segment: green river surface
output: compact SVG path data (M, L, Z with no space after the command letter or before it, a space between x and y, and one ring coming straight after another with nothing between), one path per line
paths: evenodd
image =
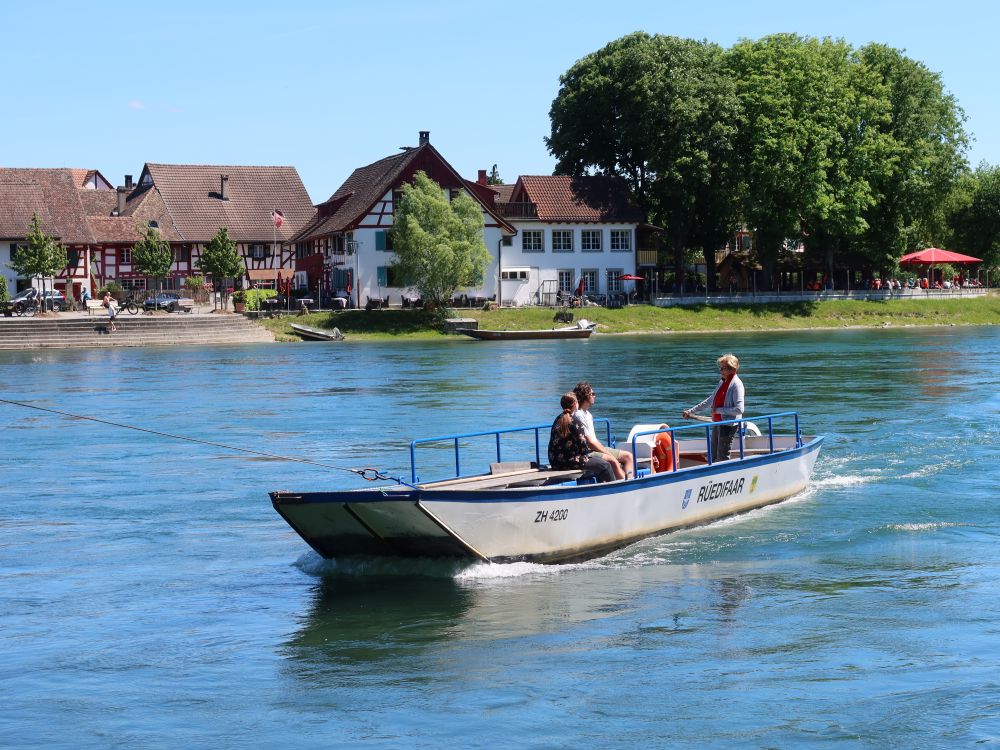
M659 748L958 748L1000 744L1000 327L593 338L588 341L486 343L463 341L1 352L2 398L343 467L371 466L406 475L412 438L552 422L560 394L585 377L598 393L595 416L609 417L620 440L634 423L681 422L680 411L708 396L718 379L714 359L727 350L741 357L748 416L795 409L804 433L827 435L809 490L784 503L701 528L650 539L594 561L561 566L472 564L438 560L320 559L272 510L267 491L331 489L364 485L354 474L252 456L3 404L0 516L0 748ZM449 452L429 450L427 469L449 468Z

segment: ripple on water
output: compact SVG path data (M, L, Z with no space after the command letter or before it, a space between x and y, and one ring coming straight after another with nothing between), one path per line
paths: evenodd
M1000 400L984 375L1000 367L1000 329L616 337L549 345L483 347L451 341L330 348L303 346L0 353L8 398L336 465L406 466L410 438L551 421L558 396L582 377L600 385L599 416L610 416L619 437L634 423L659 422L709 395L717 355L731 349L741 357L750 415L798 408L805 431L828 435L808 490L790 501L715 524L642 541L596 560L563 566L371 559L322 560L291 531L269 506L267 489L345 487L356 481L313 467L254 460L218 460L221 452L52 417L8 414L9 439L0 454L5 486L0 523L0 631L8 647L0 664L4 696L0 746L253 746L394 748L400 746L641 747L763 747L854 746L887 747L966 747L1000 737L996 680L1000 514L996 501ZM449 471L450 453L428 450L428 471Z

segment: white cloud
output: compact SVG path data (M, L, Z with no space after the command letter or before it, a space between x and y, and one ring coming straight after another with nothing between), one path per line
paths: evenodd
M139 100L130 100L127 105L128 108L134 110L141 110L145 108L145 106L143 102Z

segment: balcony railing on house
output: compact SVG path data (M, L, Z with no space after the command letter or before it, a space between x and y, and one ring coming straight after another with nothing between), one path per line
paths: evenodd
M535 203L531 202L500 202L496 204L498 211L502 217L514 219L537 219L537 208Z
M640 267L655 267L657 264L657 251L654 249L643 249L641 248L637 250L637 265Z

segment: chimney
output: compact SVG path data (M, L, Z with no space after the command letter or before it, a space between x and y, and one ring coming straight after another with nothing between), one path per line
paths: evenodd
M133 175L125 175L125 186L126 190L131 190L133 187Z
M228 201L227 190L229 176L227 175L220 175L220 199L224 201Z
M481 185L487 185L488 180L487 179L487 170L481 168L478 172L477 183Z
M116 215L121 217L124 213L126 204L127 187L123 186L117 186L117 200Z
M429 131L419 131L419 146L423 146L429 144Z

